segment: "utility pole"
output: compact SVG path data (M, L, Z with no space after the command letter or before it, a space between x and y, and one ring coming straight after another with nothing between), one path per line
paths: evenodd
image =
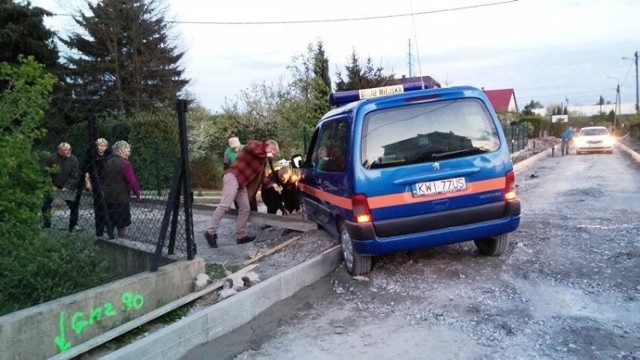
M410 79L412 76L412 62L411 45L411 41L409 38L408 43L408 75Z
M616 109L614 115L614 120L613 127L614 131L616 129L617 121L617 117L620 111L621 105L620 86L618 82L616 90Z
M635 73L636 77L635 76L636 83L635 81L636 89L636 98L635 109L637 114L640 114L639 86L638 64L638 62L639 55L638 51L635 51L634 56L635 69ZM631 58L624 57L621 59L628 60Z
M635 51L635 62L636 82L636 113L640 115L639 91L639 87L638 70L638 58L639 56L638 51Z

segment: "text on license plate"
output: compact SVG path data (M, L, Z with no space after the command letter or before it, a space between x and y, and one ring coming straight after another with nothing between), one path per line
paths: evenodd
M463 191L467 189L466 181L464 177L458 177L460 178L455 178L439 180L435 181L417 183L412 185L412 192L414 197L423 196Z

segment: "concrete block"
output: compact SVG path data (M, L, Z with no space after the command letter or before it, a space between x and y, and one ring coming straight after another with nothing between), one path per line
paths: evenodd
M230 297L237 294L238 292L235 290L231 288L227 288L229 289L224 289L220 291L218 301L221 301Z
M201 273L196 276L195 286L194 287L194 291L199 291L203 289L208 285L210 281L210 277L207 274Z
M249 287L257 284L261 281L259 276L257 273L253 272L249 272L242 277L242 281L243 280L245 285Z
M181 261L160 267L157 272L145 272L78 293L5 315L0 318L0 360L27 359L40 359L54 357L66 358L64 352L72 352L73 348L131 320L150 312L165 304L180 298L192 292L196 275L205 271L204 259L199 258L192 261Z

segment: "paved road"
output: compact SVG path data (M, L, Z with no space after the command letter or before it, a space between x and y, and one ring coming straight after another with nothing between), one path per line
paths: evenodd
M354 280L340 267L330 276L305 289L292 298L273 307L255 320L232 333L191 351L184 359L221 358L256 359L426 359L640 359L640 186L640 166L618 151L611 155L574 155L544 159L518 177L519 191L523 206L522 222L506 254L499 258L480 257L471 243L446 246L417 252L396 254L378 258L367 282Z

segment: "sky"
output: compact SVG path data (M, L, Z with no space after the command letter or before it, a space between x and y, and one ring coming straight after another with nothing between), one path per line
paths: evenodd
M212 112L220 112L225 103L237 100L241 92L255 84L286 84L291 78L290 66L294 57L307 54L308 45L322 40L330 65L332 81L337 81L336 71L344 71L354 50L363 63L369 56L375 66L381 66L386 73L409 76L430 75L444 86L469 85L487 89L514 88L520 110L533 99L545 105L567 103L571 106L596 104L601 96L614 104L619 83L622 103L634 103L636 96L636 73L633 60L635 51L640 51L640 1L636 0L381 0L320 0L316 1L262 0L209 1L205 0L166 0L167 19L175 21L172 32L176 46L185 53L182 64L186 77L192 80L187 91ZM76 0L32 0L32 4L58 14L70 14L83 2ZM62 36L76 29L69 16L55 16L46 20L48 26Z

